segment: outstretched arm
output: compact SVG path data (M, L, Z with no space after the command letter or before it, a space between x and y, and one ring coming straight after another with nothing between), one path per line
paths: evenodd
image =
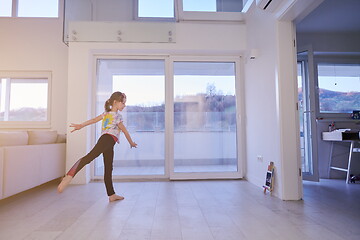
M103 114L100 115L92 119L86 121L80 124L71 123L70 126L71 127L73 127L73 130L72 128L71 133L75 131L79 130L84 127L95 123L101 120L102 120L103 116Z
M121 121L118 125L118 126L120 129L124 134L129 143L131 148L134 147L135 147L136 149L137 145L136 143L132 141L131 137L126 128L122 122Z

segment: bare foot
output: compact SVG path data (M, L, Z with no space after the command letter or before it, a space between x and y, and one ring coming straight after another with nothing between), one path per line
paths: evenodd
M114 194L110 196L109 197L109 202L114 202L115 201L122 200L125 198L123 196L119 196L115 194Z
M66 175L62 180L60 184L59 184L57 189L58 193L62 193L64 190L66 188L73 178L72 176Z

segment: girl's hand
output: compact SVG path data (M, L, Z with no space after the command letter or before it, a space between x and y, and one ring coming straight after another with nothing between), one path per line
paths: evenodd
M131 142L133 143L130 143L130 147L132 148L134 148L132 147L137 148L137 144L135 142Z
M79 130L84 126L81 124L77 124L72 123L71 122L70 127L72 127L75 129L71 130L71 133L77 130Z

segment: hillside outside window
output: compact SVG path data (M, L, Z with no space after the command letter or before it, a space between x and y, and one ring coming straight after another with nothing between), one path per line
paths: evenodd
M321 63L317 65L318 71L318 76L319 108L320 113L352 113L353 110L360 110L360 64L335 64Z

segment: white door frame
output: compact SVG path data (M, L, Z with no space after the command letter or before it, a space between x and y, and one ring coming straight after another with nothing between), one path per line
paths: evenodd
M239 56L182 56L162 54L158 55L138 54L134 55L130 54L113 54L109 55L105 54L94 54L92 62L93 75L92 86L92 95L96 96L97 66L97 60L102 59L144 59L165 60L165 138L165 170L164 175L139 175L113 176L113 179L168 179L172 180L189 179L238 179L244 177L245 169L245 162L246 152L245 142L244 91L244 82L243 59ZM173 113L174 109L173 98L174 93L173 64L174 61L193 61L216 62L235 62L236 113L237 129L236 135L237 143L237 156L238 172L222 172L200 173L174 173L174 118ZM95 176L94 165L94 160L90 166L91 179L97 180L101 180L103 176ZM95 135L95 127L93 124L91 131L91 145L94 146L96 142ZM91 100L93 116L96 112L96 99L94 96Z

